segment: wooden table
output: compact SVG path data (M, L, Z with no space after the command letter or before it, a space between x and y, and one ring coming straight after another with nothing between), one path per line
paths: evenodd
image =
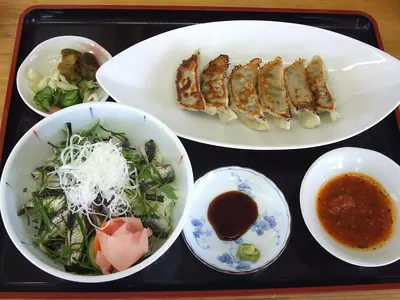
M320 9L355 10L363 11L371 15L378 23L386 53L387 52L400 60L400 0L245 0L150 0L146 1L142 0L41 0L0 0L0 114L2 117L10 66L19 15L27 8L34 5L49 4L63 4L96 5L100 4L127 5L153 5L204 6L239 6L281 8ZM296 299L309 300L323 299L327 300L362 299L377 299L381 300L392 299L400 299L400 290L395 290L385 290L361 292L342 292L322 293L302 294L253 296L249 295L249 299L271 299L292 300ZM221 296L213 299L222 299Z

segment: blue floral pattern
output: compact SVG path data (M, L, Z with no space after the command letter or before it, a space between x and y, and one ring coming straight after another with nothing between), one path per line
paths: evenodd
M249 196L254 199L254 194L252 193L252 189L249 184L247 180L242 180L239 175L233 172L230 175L236 179L237 189L241 192L245 193Z
M222 263L225 263L229 265L233 265L234 263L238 263L239 261L239 259L234 256L230 255L230 254L226 252L221 255L217 256L217 260Z
M280 239L281 237L279 232L276 228L277 226L277 222L275 216L268 216L267 214L263 214L265 215L259 217L253 224L251 228L251 230L257 234L259 236L265 235L264 234L264 232L271 229L275 231L277 239L276 243L277 247L280 243Z
M240 238L236 240L233 242L236 244L242 244L244 242L243 239L244 238Z
M264 232L270 229L274 229L276 226L277 225L275 217L273 216L263 215L265 216L260 216L253 224L251 228L252 231L257 233L258 236L260 236L264 234Z
M225 252L217 257L217 260L222 263L224 263L238 271L247 271L251 269L251 267L250 263L246 262L243 261L236 257L236 255L232 253L234 251L234 247L230 248L230 253Z
M205 221L205 220L201 218L201 219L194 218L190 221L193 226L193 235L198 245L204 249L206 249L210 248L210 246L206 244L204 237L204 236L208 237L212 235L212 231L209 229L205 229L203 228Z
M239 271L247 271L251 269L251 265L248 263L242 261L234 268L237 269Z

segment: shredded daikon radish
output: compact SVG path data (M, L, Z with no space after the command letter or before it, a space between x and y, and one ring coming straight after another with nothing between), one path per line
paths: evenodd
M55 170L60 179L60 184L67 198L68 206L71 212L76 213L81 213L87 215L94 214L93 205L100 206L104 205L107 210L108 216L119 216L125 214L129 208L129 204L124 195L124 190L134 190L138 189L138 183L133 181L129 176L134 170L130 171L126 160L121 152L121 148L110 141L106 142L90 143L88 140L82 143L83 139L80 135L75 134L70 137L68 146L61 152L60 159L63 165Z

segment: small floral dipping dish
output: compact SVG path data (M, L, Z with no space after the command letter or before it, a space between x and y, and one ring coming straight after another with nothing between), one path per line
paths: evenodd
M289 208L284 196L275 184L263 175L253 170L239 167L225 167L211 171L196 181L191 195L193 206L188 220L184 227L183 234L186 243L191 251L201 262L218 271L231 274L245 274L258 271L268 266L276 260L284 250L288 242L291 229L291 218ZM221 194L231 191L240 191L247 194L257 203L259 216L248 231L235 241L223 241L219 239L208 219L208 208L211 201ZM261 254L259 259L255 261L240 260L236 255L238 248L241 243L252 244L259 249Z

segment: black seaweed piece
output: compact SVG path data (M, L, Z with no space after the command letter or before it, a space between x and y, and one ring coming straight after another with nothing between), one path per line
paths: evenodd
M67 229L72 230L74 226L76 219L76 215L73 213L69 213L68 218L67 216L67 221L66 223Z
M162 195L150 194L146 194L145 196L146 200L152 201L163 202L164 202L164 196Z
M63 237L59 236L59 237L52 239L46 242L46 245L45 245L50 251L55 252L59 251L61 248L65 243L65 239Z
M66 146L69 146L70 142L70 139L73 133L72 132L72 124L70 122L66 122L67 134L66 142Z
M156 152L156 145L154 141L154 140L151 139L145 143L145 152L147 156L149 162L150 162L154 159Z
M40 171L51 172L55 170L54 167L50 166L40 166L42 167L37 167L36 170Z
M155 219L148 219L143 222L143 224L144 226L151 229L153 233L154 236L160 239L164 239L168 238L169 234L169 228L162 225L166 225L164 224L160 224L162 223Z
M51 196L60 196L64 195L64 193L62 189L49 189L47 188L45 189L39 193L38 194L39 196L43 198Z
M17 213L18 216L21 216L27 213L28 214L33 214L34 212L34 208L32 207L26 207L25 204L22 208L21 207Z

